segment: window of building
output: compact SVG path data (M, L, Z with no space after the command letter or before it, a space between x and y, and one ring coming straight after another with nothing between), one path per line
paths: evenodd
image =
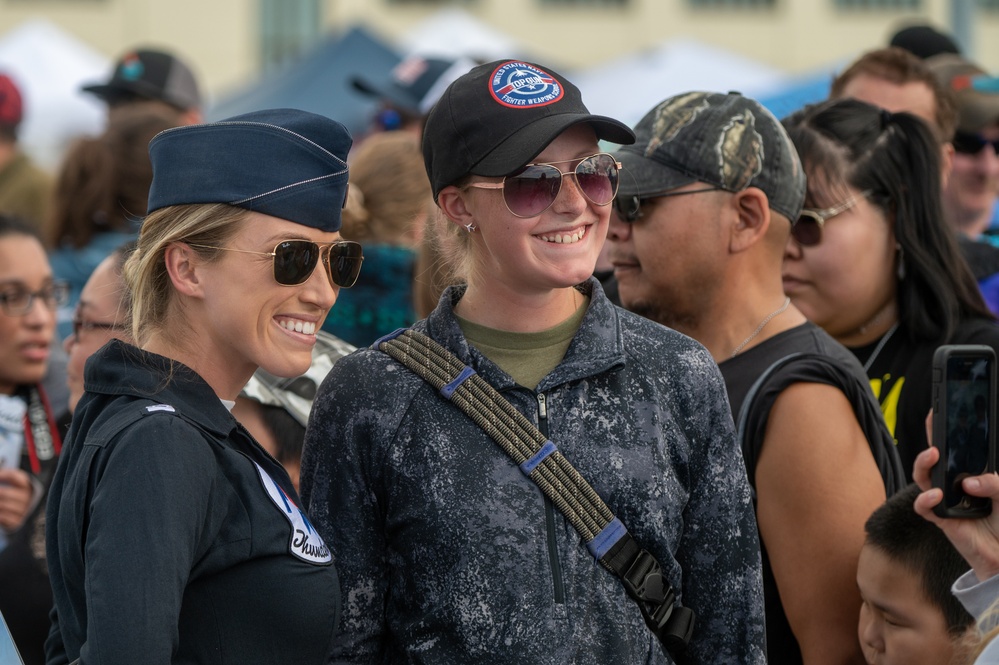
M630 4L630 0L540 0L540 5L554 5L567 6L590 7L625 7Z
M923 3L922 0L835 0L835 5L841 9L861 9L884 10L907 10L920 9Z
M776 6L778 0L688 0L689 4L695 8L722 8L745 9L769 9Z
M278 68L288 62L295 60L320 38L322 25L321 0L260 0L261 52L262 67L265 71Z

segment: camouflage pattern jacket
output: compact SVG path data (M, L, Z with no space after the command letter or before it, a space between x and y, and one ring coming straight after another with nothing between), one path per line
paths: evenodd
M669 663L618 579L595 562L572 527L486 433L423 380L380 351L368 347L338 361L319 390L307 432L302 475L302 495L313 521L333 552L341 583L343 609L333 662L466 664L471 663ZM465 341L452 310L462 293L461 287L446 291L434 313L414 326L443 344L474 369L553 440L641 544L661 562L681 602L696 611L698 624L683 662L709 665L766 663L758 535L748 485L721 376L709 353L692 339L611 305L596 280L588 281L591 303L563 361L532 391L520 386Z

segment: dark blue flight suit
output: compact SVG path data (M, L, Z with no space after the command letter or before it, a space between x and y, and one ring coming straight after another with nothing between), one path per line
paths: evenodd
M186 366L114 340L88 361L85 373L86 394L77 408L50 493L47 515L47 550L54 595L53 626L46 647L48 664L65 663L79 657L82 665L182 663L299 664L326 663L340 613L339 582L326 544L312 529L286 472L240 427L207 383Z

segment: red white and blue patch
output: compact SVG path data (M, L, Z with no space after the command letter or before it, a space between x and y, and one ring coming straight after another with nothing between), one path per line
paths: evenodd
M551 75L530 64L516 61L510 61L501 65L495 70L490 79L490 91L494 99L502 105L513 108L529 108L549 105L563 99L564 87Z
M287 495L281 488L260 465L254 462L265 490L270 498L290 523L292 527L292 533L289 545L289 551L295 556L310 563L324 564L332 562L331 552L313 526L304 512Z

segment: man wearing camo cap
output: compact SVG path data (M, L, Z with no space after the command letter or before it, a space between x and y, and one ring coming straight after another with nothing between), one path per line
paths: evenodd
M864 372L854 356L801 314L782 291L782 259L792 240L792 220L830 212L804 211L805 175L794 147L777 119L760 104L737 93L690 92L667 99L650 111L636 126L637 142L614 153L624 167L609 233L609 250L624 307L687 334L706 346L722 370L755 498L763 557L769 663L863 662L856 631L861 601L854 578L867 517L902 480L901 466Z

